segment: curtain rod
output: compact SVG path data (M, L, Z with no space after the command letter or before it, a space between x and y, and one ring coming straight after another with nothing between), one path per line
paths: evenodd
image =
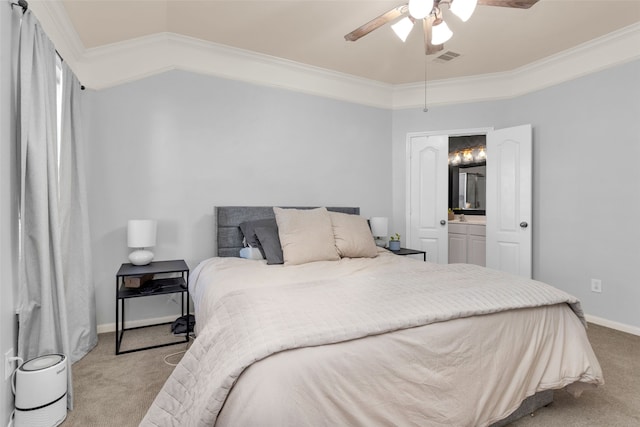
M58 57L62 63L63 61L64 63L64 58L62 56L58 51L59 50L55 49L55 52ZM85 86L80 83L80 87L83 91L85 90Z
M58 57L62 63L63 61L64 63L64 59L58 51L59 50L55 49L55 52ZM83 91L85 90L85 86L80 83L80 87Z
M19 6L23 9L23 13L25 13L27 11L28 7L28 2L25 0L18 0L18 2L16 3L11 3L11 7L13 8L15 6Z
M11 7L18 6L22 8L24 14L28 9L28 2L25 0L18 0L17 3L11 3ZM58 51L59 50L55 49L55 52L62 62L64 62L64 59ZM81 86L80 84L81 90L85 90L85 86L81 84Z

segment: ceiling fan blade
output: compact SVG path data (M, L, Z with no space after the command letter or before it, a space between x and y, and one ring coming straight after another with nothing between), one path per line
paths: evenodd
M527 9L531 7L536 4L540 0L478 0L478 5L492 6L507 7L514 8Z
M428 55L434 54L438 52L443 50L444 47L443 44L438 45L434 45L431 43L432 37L432 32L433 24L437 19L435 15L430 15L423 19L423 25L425 44L425 54Z
M408 5L407 4L399 6L375 18L348 34L344 36L345 40L350 41L355 41L387 23L407 13L408 9Z

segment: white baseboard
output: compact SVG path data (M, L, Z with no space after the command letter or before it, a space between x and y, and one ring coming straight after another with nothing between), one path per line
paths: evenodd
M125 327L127 328L131 328L147 326L164 323L167 323L175 321L179 315L172 315L159 318L145 319L139 320L127 321ZM98 334L111 332L115 332L115 323L110 323L104 324L97 325L97 330Z
M589 315L585 315L587 322L606 327L623 332L635 335L640 337L640 328L638 327L625 324L613 321L595 316Z

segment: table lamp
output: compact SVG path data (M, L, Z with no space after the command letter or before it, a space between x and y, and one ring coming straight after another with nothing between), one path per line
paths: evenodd
M128 247L136 249L129 254L129 259L133 265L148 265L153 259L154 255L152 251L145 249L155 246L156 240L157 221L153 220L128 220Z
M375 241L376 245L381 247L385 247L386 245L388 233L388 218L384 217L372 217L370 220L371 231Z

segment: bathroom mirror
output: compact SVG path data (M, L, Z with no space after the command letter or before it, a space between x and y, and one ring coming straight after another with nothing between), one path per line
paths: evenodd
M486 203L486 135L470 135L470 136L449 137L449 208L453 209L455 213L462 213L470 215L485 215Z
M449 206L455 212L473 215L485 215L486 205L486 163L480 164L453 166L449 166Z

